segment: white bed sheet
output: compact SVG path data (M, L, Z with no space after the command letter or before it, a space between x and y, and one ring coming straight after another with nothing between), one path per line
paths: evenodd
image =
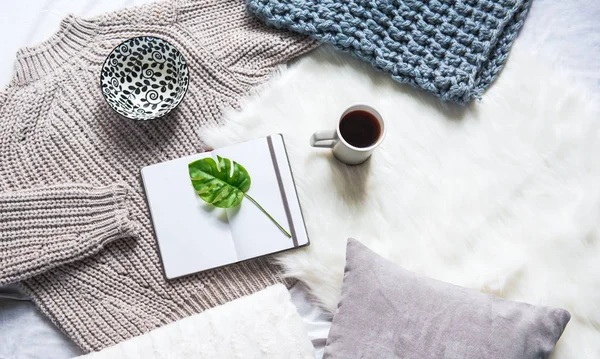
M600 92L600 6L600 0L535 0L518 41L528 41L540 52L543 58L557 58L558 62L588 84L590 91ZM152 0L33 0L9 1L2 0L0 4L0 42L3 48L0 54L0 87L4 88L12 77L15 52L21 47L33 45L46 39L56 30L61 19L69 13L87 17L122 8L147 3ZM80 350L47 319L38 312L33 304L13 286L0 287L0 359L29 358L70 358L81 354ZM309 336L313 342L316 357L321 358L331 319L312 303L302 284L298 283L291 291L292 299L304 320Z

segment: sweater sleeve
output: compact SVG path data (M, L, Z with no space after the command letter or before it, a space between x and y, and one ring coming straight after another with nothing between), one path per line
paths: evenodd
M97 188L85 185L58 185L13 192L0 193L0 285L19 281L36 275L63 264L79 260L97 253L108 243L114 240L135 235L138 227L128 217L129 191L125 186L118 184L113 186Z
M248 13L243 0L179 0L178 19L196 38L204 47L243 82L252 85L262 82L273 70L276 65L284 63L318 46L316 41L307 37L293 33L289 31L276 29L268 26Z

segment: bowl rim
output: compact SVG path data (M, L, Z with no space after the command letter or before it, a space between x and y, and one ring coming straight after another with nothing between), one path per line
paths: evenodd
M105 66L111 54L118 48L122 45L134 39L145 38L152 38L160 40L165 42L170 45L178 51L185 62L186 66L188 70L188 80L189 78L189 73L188 62L183 53L174 45L170 42L160 37L155 36L151 35L141 35L129 38L121 42L114 47L109 53L103 63L100 72L99 81L100 87L100 91L108 107L118 115L125 118L136 121L153 121L164 117L168 115L180 105L188 91L189 83L185 86L183 94L178 102L170 109L165 113L159 116L153 118L147 119L143 119L122 114L115 109L110 103L106 97L105 93L102 90L102 81L104 77L103 72Z

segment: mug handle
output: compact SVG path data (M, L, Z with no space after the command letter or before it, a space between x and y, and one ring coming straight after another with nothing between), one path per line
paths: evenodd
M318 131L314 133L311 137L310 142L311 147L323 148L332 148L337 141L337 136L336 131L332 130L325 130L323 131Z

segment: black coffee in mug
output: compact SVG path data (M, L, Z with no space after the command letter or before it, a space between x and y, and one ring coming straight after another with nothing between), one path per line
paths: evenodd
M330 148L335 158L344 163L350 165L358 165L368 160L377 147L381 144L386 134L386 130L383 118L376 110L366 105L359 104L352 106L342 113L335 129L333 130L323 130L315 132L310 139L310 146L318 148Z
M344 115L339 124L339 129L341 137L349 144L358 148L365 148L374 145L380 138L382 130L379 120L374 115L369 112L361 110L354 110Z

